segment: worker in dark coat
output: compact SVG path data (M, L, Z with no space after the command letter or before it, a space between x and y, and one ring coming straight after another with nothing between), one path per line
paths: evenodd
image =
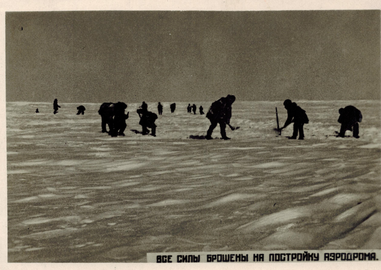
M229 140L226 134L226 125L230 125L230 121L232 114L232 107L231 107L235 100L235 95L228 95L227 97L223 97L216 101L212 103L211 107L206 115L206 117L210 120L211 124L207 132L206 139L212 139L211 135L212 135L214 129L219 123L220 127L220 132L223 140Z
M109 132L111 131L113 127L114 117L114 105L116 104L109 102L106 102L102 103L98 111L98 112L101 117L101 121L102 133L108 133L107 128L107 124L109 127Z
M158 108L157 106L158 110L158 114L161 115L162 115L163 110L163 106L159 101L158 103Z
M359 110L355 107L351 105L349 105L344 108L340 108L339 111L340 116L339 117L338 122L341 123L341 128L338 137L345 137L345 134L346 130L351 130L353 133L353 137L358 138L359 138L359 124L362 120L362 115L360 110Z
M62 107L58 105L58 101L56 98L53 103L54 114L56 114L58 112L58 108L60 108Z
M295 103L288 99L286 99L283 104L284 104L285 109L287 110L288 116L284 125L280 130L284 129L285 128L290 124L293 122L294 124L292 137L289 137L289 139L296 139L299 132L299 140L303 140L304 138L304 124L307 124L309 121L306 112Z
M126 115L125 112L126 107L127 109L127 105L123 102L119 102L114 104L114 114L112 127L109 133L112 137L123 136L125 136L124 132L127 126L126 121L129 117L129 113L128 111Z
M157 116L155 113L148 111L148 107L146 103L144 101L141 106L137 111L138 114L140 118L139 124L142 126L142 134L145 135L149 134L149 129L147 128L151 128L151 134L152 136L156 136L156 126L155 122L158 117Z
M87 109L82 105L78 106L77 108L78 112L77 110L77 115L81 115L80 114L84 115L84 111Z
M174 113L176 108L176 103L172 103L171 105L170 103L170 107L171 113Z
M203 108L201 105L199 108L200 115L203 115L204 113Z
M192 110L195 115L196 113L197 107L194 103L192 106Z

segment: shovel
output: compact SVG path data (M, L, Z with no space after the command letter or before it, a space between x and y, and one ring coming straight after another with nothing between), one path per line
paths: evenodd
M227 124L230 128L232 131L236 130L240 128L238 125L238 127L234 127L229 124Z
M274 128L275 131L279 132L279 135L281 135L281 129L279 127L279 121L277 107L275 108L276 110L276 116L277 128Z

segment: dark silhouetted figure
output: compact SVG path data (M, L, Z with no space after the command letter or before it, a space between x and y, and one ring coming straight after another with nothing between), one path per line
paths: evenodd
M110 126L109 127L110 132L111 131L113 123L114 111L114 103L106 102L101 105L99 110L98 111L98 112L101 117L101 123L102 131L103 133L107 132L106 125Z
M190 113L191 113L192 107L189 103L187 107L187 112Z
M60 108L62 107L58 105L58 101L56 98L53 103L54 114L56 114L58 112L58 108Z
M223 140L227 140L231 139L226 136L226 125L230 125L230 121L232 114L232 107L231 107L235 100L235 95L228 95L227 97L223 97L216 101L212 103L211 107L206 115L206 117L210 120L211 124L207 132L206 139L212 139L211 135L212 135L214 129L219 123L220 127L220 132Z
M140 107L142 110L147 111L148 111L148 105L144 102L146 101L143 101L141 106Z
M203 115L204 113L202 105L201 107L200 105L199 110L200 115Z
M147 128L151 128L151 134L152 136L156 136L156 127L155 122L158 117L157 116L155 113L148 111L148 107L146 103L144 101L143 103L139 109L138 108L137 112L140 118L139 124L142 126L142 134L145 135L149 134L149 129Z
M175 113L174 112L176 108L176 103L172 103L170 106L171 113Z
M161 115L162 115L163 109L163 107L161 103L159 101L158 106L158 114Z
M101 117L102 122L101 123L102 131L103 133L107 132L106 125L108 125L109 129L109 134L113 136L118 135L124 136L124 131L126 127L125 121L128 117L129 114L125 115L124 112L128 105L123 102L116 103L106 102L101 105L98 112Z
M38 107L35 112L38 113L39 113Z
M340 108L339 111L340 116L339 117L338 122L341 123L341 128L338 137L345 137L345 133L348 129L349 130L353 132L353 137L358 138L359 138L359 125L358 123L362 121L362 115L360 110L359 110L355 107L351 105L349 105L344 108Z
M192 106L192 110L195 115L196 113L197 107L194 103Z
M77 107L78 113L77 111L77 115L81 115L80 114L84 115L84 111L87 109L82 105L81 105Z
M126 121L129 117L129 113L125 114L125 109L127 108L127 104L126 104L122 102L119 102L114 104L114 113L113 120L109 134L113 137L121 136L125 136L124 132L127 126Z
M303 126L309 122L309 120L305 111L305 110L301 109L296 103L291 101L292 100L286 99L283 104L286 110L287 110L288 116L283 127L279 129L281 130L280 131L287 127L287 126L293 122L294 124L293 129L293 133L292 137L289 137L289 139L296 139L299 132L299 140L303 140L304 138L304 133Z

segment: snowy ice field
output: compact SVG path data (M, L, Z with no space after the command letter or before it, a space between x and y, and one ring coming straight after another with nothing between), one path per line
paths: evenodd
M228 130L229 141L220 140L219 127L213 133L214 141L196 139L205 134L210 122L205 116L188 114L185 109L189 102L177 103L176 113L170 114L169 103L164 103L164 114L157 119L157 137L145 136L133 132L140 129L136 110L140 104L130 104L125 100L119 100L127 103L130 117L127 121L126 137L113 138L101 132L101 119L97 112L100 104L93 103L83 104L86 108L85 115L76 115L76 107L82 104L62 103L58 114L53 114L52 103L10 102L6 103L8 218L8 262L145 262L147 253L155 252L228 251L250 250L381 249L381 201L380 190L381 132L380 101L295 101L307 112L310 122L305 128L305 141L287 140L292 132L292 124L279 136L273 130L276 126L274 107L278 107L280 126L284 123L287 114L281 102L234 102L231 124L241 128L235 131ZM351 104L360 109L364 117L360 127L360 139L351 137L335 138L335 131L339 131L338 108ZM206 112L212 102L197 102ZM150 110L157 113L156 103L148 103ZM34 113L37 107L41 113Z

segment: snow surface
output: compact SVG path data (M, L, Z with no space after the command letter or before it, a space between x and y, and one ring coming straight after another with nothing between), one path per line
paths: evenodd
M169 103L164 103L164 114L157 119L157 137L144 136L134 131L141 131L136 110L140 104L127 104L130 117L127 121L126 137L113 138L102 132L100 117L97 112L100 104L83 104L86 108L85 115L76 115L78 104L62 103L58 114L54 115L51 103L7 102L8 220L8 262L144 262L149 252L330 249L381 249L381 200L380 191L381 131L379 101L299 101L299 105L307 111L310 121L305 127L305 141L287 140L292 132L292 125L283 131L282 137L272 130L276 127L275 110L277 106L281 126L287 117L282 102L234 102L231 124L241 128L235 131L227 130L230 141L220 140L219 127L213 133L214 140L202 140L210 123L204 116L190 114L185 111L189 102L177 103L176 113L169 113ZM360 139L353 138L350 131L347 138L335 138L335 131L339 130L338 109L350 104L360 108L364 117L360 127ZM199 102L206 112L211 102ZM156 112L156 103L148 103L150 110ZM34 113L37 107L41 113Z

